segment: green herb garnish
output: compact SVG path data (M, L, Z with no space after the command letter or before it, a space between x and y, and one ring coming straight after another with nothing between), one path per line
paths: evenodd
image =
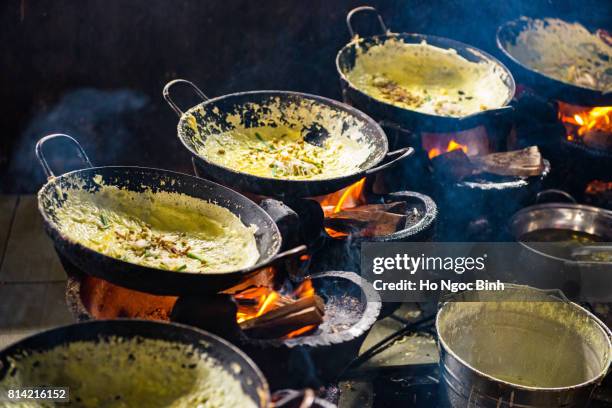
M192 252L187 252L187 257L200 261L201 263L205 263L206 262L205 259L204 259L198 255Z
M186 266L188 265L184 264L182 265L176 269L174 270L177 271L181 271L186 269L188 267Z
M105 216L101 213L99 217L102 224L104 228L108 228L109 226L108 222Z

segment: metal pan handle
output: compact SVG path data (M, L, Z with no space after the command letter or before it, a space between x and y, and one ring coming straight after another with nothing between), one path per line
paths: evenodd
M286 251L276 254L270 261L270 263L275 262L284 258L292 257L300 255L306 253L308 248L306 245L301 245L296 247L295 247Z
M273 395L273 408L280 408L286 406L296 406L300 408L308 408L312 407L315 401L315 392L311 389L300 390L300 391L288 389L284 389L276 391Z
M414 153L414 149L411 147L406 147L387 153L386 158L393 158L392 160L385 163L379 166L369 169L365 171L365 175L368 176L391 167L410 156ZM398 156L394 158L394 156Z
M576 199L573 196L566 192L562 190L554 189L547 189L537 193L535 200L536 204L542 203L541 202L543 197L556 195L562 197L567 201L572 203L575 204L577 203Z
M387 33L388 29L385 24L383 19L379 12L373 7L369 6L361 6L353 9L348 13L346 18L346 22L351 38L358 37L358 33L354 31L351 20L354 15L358 13L368 11L376 14L383 35Z
M170 88L178 83L183 83L189 85L193 90L204 102L210 99L194 84L190 81L183 79L176 79L169 82L164 86L163 91L163 96L166 101L180 118L184 113L172 99L170 95Z
M77 140L70 136L65 134L60 134L58 133L45 136L38 141L35 147L35 151L36 155L42 166L47 178L55 177L55 175L51 169L45 157L42 149L44 144L51 139L62 138L66 139L77 147L79 154L81 158L88 167L93 167L91 162L84 150Z
M467 121L475 119L473 118L496 116L507 115L511 115L515 111L515 107L511 105L507 105L501 107L478 112L459 118L459 121Z

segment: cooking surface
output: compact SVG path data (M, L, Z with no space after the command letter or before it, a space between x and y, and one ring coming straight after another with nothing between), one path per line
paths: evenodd
M129 2L91 0L80 7L64 0L49 4L20 0L9 0L0 11L0 21L8 49L0 55L5 74L0 76L3 110L0 143L0 348L42 330L88 318L144 317L193 325L235 343L256 363L273 390L315 388L317 395L343 408L441 407L442 385L448 375L451 352L438 344L435 322L439 304L378 302L379 292L351 278L360 268L362 244L412 241L440 243L516 241L507 225L516 212L535 203L570 200L612 210L612 107L572 94L566 98L542 91L536 77L523 78L495 43L498 26L523 16L579 21L587 27L611 30L612 3L599 0L509 0L505 2L371 0L391 30L453 39L485 51L510 69L517 89L508 109L457 125L452 103L441 101L444 122L411 122L411 117L388 115L374 98L359 100L340 83L333 58L350 40L345 20L350 9L361 4L352 0L298 2L271 0L263 6L244 0L205 3L189 0L175 4L137 0ZM223 293L191 296L205 287L189 283L190 295L163 297L135 292L82 274L103 271L104 265L86 271L87 254L59 259L51 239L45 233L35 193L46 181L33 153L37 139L58 130L77 137L95 165L136 165L167 169L214 180L239 192L241 221L265 210L268 230L274 221L283 237L282 250L299 249L257 271ZM238 92L238 98L266 88L302 92L349 103L373 119L369 130L384 129L390 153L367 177L361 174L341 185L300 193L242 172L227 180L213 169L252 167L249 158L258 163L254 172L260 176L298 179L285 184L326 183L322 161L335 160L339 171L368 164L366 151L342 146L349 153L316 156L312 148L293 161L291 146L276 139L300 139L304 130L327 137L313 126L302 130L302 118L290 126L296 135L277 127L274 134L263 134L269 108L238 112L222 108L223 95ZM377 54L369 66L386 65L388 75L370 79L379 90L419 103L449 93L476 113L484 108L476 100L479 93L497 95L495 81L466 90L462 83L480 72L453 78L447 67L458 62L449 56L434 78L424 76L423 56L413 55L401 64ZM199 146L219 159L220 167L201 160L178 140L193 127L177 118L160 95L165 83L179 77L194 81L213 102L202 104L202 119L228 115L253 131L240 136L254 149L238 150L216 126ZM83 167L83 162L66 143L46 147L50 167L58 174ZM187 118L203 101L183 84L173 89L172 98ZM351 22L362 38L381 33L376 15L357 14ZM407 65L423 84L415 84L409 96L398 87ZM612 304L581 304L611 326ZM524 351L511 330L510 341L492 348L517 357ZM612 376L604 380L595 408L611 405ZM583 256L600 256L587 235L570 238L588 244ZM477 337L499 328L494 320L470 333ZM156 286L168 287L149 275L139 275L153 294ZM459 389L470 381L471 367L461 366ZM568 219L607 230L611 227L578 216ZM352 128L344 118L335 122L337 134ZM534 270L544 261L532 253ZM560 232L543 230L546 241ZM400 153L409 146L415 150L409 158ZM339 275L306 278L319 272ZM385 141L377 139L379 159ZM210 125L197 122L198 132ZM383 165L402 157L394 167ZM517 389L517 400L526 396ZM106 229L106 215L99 220Z

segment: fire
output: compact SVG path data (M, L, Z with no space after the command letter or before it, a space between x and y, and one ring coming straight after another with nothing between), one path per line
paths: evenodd
M565 126L567 131L567 139L571 141L576 140L576 137L583 138L588 138L596 133L600 133L612 138L612 106L602 107L582 107L559 102L559 117Z
M365 182L365 177L355 183L337 192L318 198L317 200L320 204L324 212L325 216L342 211L344 209L351 208L367 204L363 193ZM326 227L325 230L331 237L339 238L348 236L348 234L331 229Z
M444 153L456 150L461 150L465 153L467 154L469 149L467 145L462 144L458 142L454 139L451 139L448 144L445 151L443 153L439 148L435 147L431 148L428 152L428 157L431 159Z
M234 298L238 306L236 317L237 323L241 323L254 318L261 316L270 311L287 304L295 300L313 296L315 295L315 290L310 279L305 279L290 295L284 295L270 287L252 287L234 295ZM289 338L293 338L305 333L315 328L315 325L308 325L291 332L284 337Z

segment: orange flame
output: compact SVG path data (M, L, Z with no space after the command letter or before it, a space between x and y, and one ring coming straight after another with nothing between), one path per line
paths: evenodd
M444 153L456 150L461 150L465 153L467 154L469 150L467 145L464 145L458 142L454 139L451 139L448 144L445 151L443 152L438 148L434 147L428 151L428 157L431 159Z
M323 210L325 216L342 211L344 209L351 208L367 204L363 192L365 184L365 177L355 183L337 192L324 196L316 198ZM339 238L348 236L348 234L331 229L326 227L325 230L331 237Z
M566 127L567 133L567 139L571 141L578 137L584 137L589 135L589 133L594 131L608 133L612 136L612 106L596 107L593 108L577 106L561 102L559 102L559 117Z
M288 296L283 295L277 291L269 287L253 287L245 290L233 296L238 305L237 308L236 321L240 323L262 315L292 301L315 295L315 290L310 279L306 279ZM291 338L296 337L309 331L317 326L309 325L293 331L286 335L285 338Z

